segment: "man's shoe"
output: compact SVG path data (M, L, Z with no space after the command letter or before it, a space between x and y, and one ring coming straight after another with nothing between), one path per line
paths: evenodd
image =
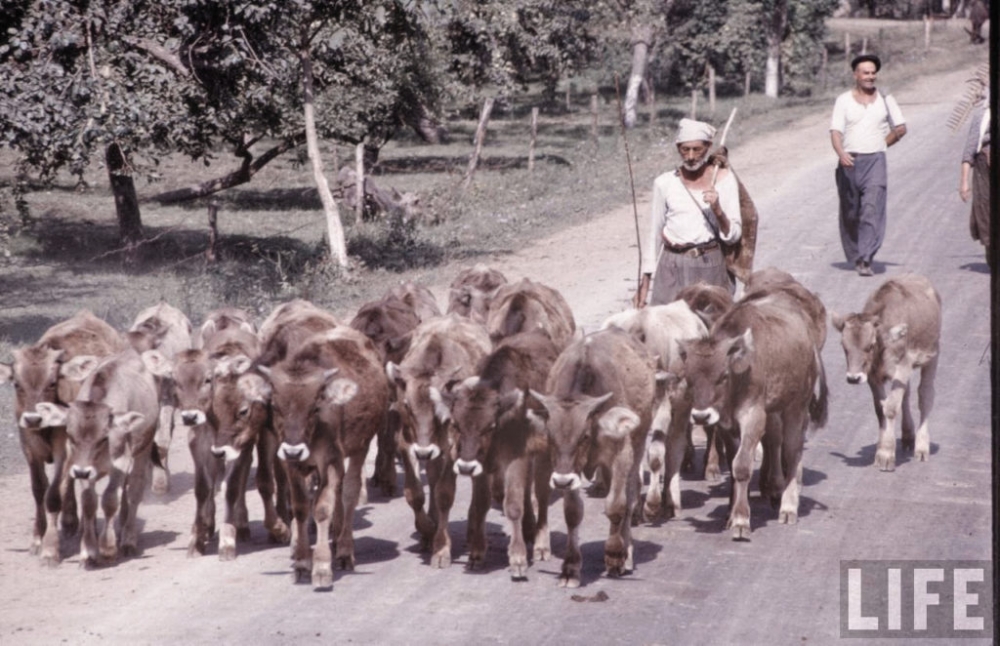
M873 276L873 271L869 263L863 261L859 261L856 266L857 272L860 276L868 277Z

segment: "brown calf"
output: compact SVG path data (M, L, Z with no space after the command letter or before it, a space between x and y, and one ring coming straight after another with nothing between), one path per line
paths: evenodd
M904 449L913 451L920 461L928 461L930 450L928 419L933 407L935 392L934 381L938 362L941 324L941 299L928 278L914 274L906 274L886 281L869 296L861 313L853 313L843 317L836 314L832 317L834 327L841 332L847 365L847 382L853 384L867 383L871 391L879 426L875 465L884 472L895 469L895 419L902 412L902 444ZM921 374L918 392L919 398L920 424L914 438L914 424L909 405L910 383L913 373L918 368ZM888 394L885 383L890 382Z
M480 323L485 324L493 295L497 289L508 282L506 277L500 271L480 263L470 268L463 269L451 283L449 291L449 301L446 314L454 313Z
M556 290L543 284L525 278L515 283L509 283L498 288L490 302L486 325L487 330L493 343L497 344L501 339L515 334L537 330L543 331L551 338L560 351L571 341L576 328L573 314L564 297Z
M551 485L563 492L564 508L568 536L567 551L559 579L560 586L574 588L580 586L581 556L579 542L579 528L584 510L580 494L584 474L601 467L610 473L609 490L604 509L610 524L604 552L605 567L609 576L627 574L634 570L631 530L633 514L639 513L639 470L652 415L655 378L654 360L637 340L620 329L610 328L589 335L570 344L560 355L551 370L546 385L546 394L531 392L545 407L540 419L533 412L528 415L536 420L536 428L544 425L553 469Z

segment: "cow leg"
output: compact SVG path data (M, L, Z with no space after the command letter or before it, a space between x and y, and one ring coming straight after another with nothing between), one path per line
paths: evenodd
M548 514L551 495L551 486L550 481L552 469L548 452L543 452L532 457L533 467L533 485L536 521L533 544L533 558L537 561L548 560L551 555L550 534L548 522Z
M335 456L324 469L318 470L317 492L313 508L313 517L316 528L316 540L312 555L311 581L315 590L331 590L333 585L332 556L330 542L331 521L335 513L336 497L343 474L343 462Z
M174 429L174 416L175 408L170 405L161 405L153 450L157 450L160 466L153 465L152 492L161 496L169 491L169 469L168 465L169 447Z
M800 410L786 410L781 423L783 433L781 439L781 456L780 467L775 471L780 471L786 484L781 496L781 504L779 514L779 523L788 524L797 524L802 478L802 458L805 433L808 422L808 406L804 405Z
M294 578L295 583L306 583L310 581L312 570L312 551L310 547L307 524L309 513L309 485L307 475L296 467L285 464L285 468L288 480L292 514L291 545L291 558L293 562Z
M559 587L576 588L580 586L580 579L582 556L579 545L579 525L581 524L584 512L584 506L578 489L563 492L564 512L567 529L567 553L562 565L561 573L559 579Z
M679 514L681 507L681 499L680 480L681 464L684 458L687 435L691 426L690 421L690 412L680 415L675 415L671 422L671 427L667 437L666 456L663 497L669 503L665 508L665 517L668 519Z
M686 441L684 449L683 460L681 466L681 470L686 473L691 473L694 469L694 459L695 451L693 439L693 426L689 424L686 429Z
M894 470L895 462L895 421L900 415L905 393L908 389L912 370L912 366L899 365L891 380L889 390L881 402L882 409L886 419L886 432L879 437L879 445L876 455L876 462L883 471L889 471Z
M456 483L456 477L451 462L445 463L443 455L428 461L428 475L431 482L431 493L434 503L432 510L437 512L436 525L432 548L431 565L440 568L448 567L451 563L451 543L448 531L448 522L451 508L454 502Z
M386 417L385 424L379 429L377 437L377 450L375 464L374 480L385 496L390 497L394 496L396 491L396 468L395 464L397 451L400 420L399 415L395 410L391 410Z
M51 486L54 490L52 495L60 494L59 505L50 508L51 511L60 513L60 525L63 532L66 536L74 536L79 528L79 521L76 506L75 484L73 479L64 477L67 459L68 439L64 431L52 431L52 451L54 467L53 477ZM44 465L38 464L43 470L44 476ZM53 498L53 503L57 502Z
M485 520L491 505L491 493L494 483L504 491L504 506L505 512L510 502L509 497L510 489L502 489L505 484L509 484L509 469L507 478L492 478L489 474L484 473L471 478L472 494L468 514L468 522L467 541L469 552L468 568L474 570L482 567L487 553L487 545L485 531ZM519 497L517 502L513 505L517 518L507 517L512 526L512 543L515 536L521 536L522 552L524 552L523 541L520 524L522 511L520 505L524 491L516 493Z
M290 518L287 507L288 493L287 477L283 467L276 463L277 442L274 433L268 429L264 429L258 436L256 448L258 457L258 465L255 478L257 489L262 501L264 510L264 526L272 543L287 544L290 540L290 534L287 522Z
M877 418L879 425L875 459L875 466L883 471L893 471L895 466L895 439L894 422L895 414L890 415L886 407L884 384L880 381L869 379L868 383L873 397Z
M901 448L906 452L913 452L914 448L914 432L915 428L914 423L913 416L910 409L910 400L911 388L908 382L903 393L901 409Z
M605 505L605 513L609 520L609 534L605 544L605 566L608 576L615 577L631 572L631 547L630 540L632 505L638 497L638 470L634 458L638 453L633 445L623 445L612 463L609 491Z
M225 515L219 538L219 559L226 561L235 559L237 555L237 541L248 541L250 537L248 514L245 497L247 484L252 463L253 449L252 445L246 445L236 459L225 464L224 487Z
M507 552L510 576L513 581L527 581L528 558L527 551L527 539L532 535L526 532L527 516L535 516L531 507L530 486L531 482L530 467L530 457L523 456L513 460L506 465L503 481L503 511L509 525L510 537ZM478 531L485 546L485 533L483 529L486 515L484 511L481 518L477 519Z
M94 482L90 481L83 484L80 494L81 500L80 508L81 514L81 539L80 548L81 566L86 568L96 565L99 561L99 555L96 525L96 518L98 503L98 497L94 487Z
M719 482L721 478L720 455L719 446L721 429L716 425L703 427L706 438L706 444L704 460L704 477L707 482Z
M646 451L645 462L649 469L650 479L642 511L644 519L650 521L656 518L659 513L664 512L663 505L664 493L668 486L664 475L667 457L666 438L662 431L654 431Z
M108 483L101 497L101 505L105 520L98 545L101 563L113 563L117 560L118 552L117 537L115 531L116 520L121 511L121 517L123 538L127 535L130 519L125 516L134 513L134 504L123 505L120 501L121 495L130 496L129 485L126 474L120 471L114 470L108 475Z
M783 433L784 426L781 417L776 414L768 414L764 434L761 441L762 451L762 457L759 472L759 483L761 495L771 503L772 507L778 508L786 485L786 478L782 469Z
M933 408L936 391L935 386L935 381L938 359L936 356L921 368L921 377L918 392L918 403L920 415L920 425L916 433L915 452L916 458L921 461L928 461L930 452L930 444L928 424L929 416Z
M45 472L45 464L39 460L29 460L29 474L32 492L35 503L35 518L32 541L30 551L33 556L41 553L43 548L43 537L47 532L46 510L47 494L49 487L49 481ZM58 545L55 549L56 556L58 556ZM59 483L56 481L57 488ZM58 535L56 539L58 544Z
M424 511L425 496L424 489L420 479L420 468L419 461L411 451L403 449L400 453L404 468L404 497L414 513L415 528L421 537L421 548L425 550L429 549L435 530L434 520Z
M214 500L215 490L215 475L214 470L218 468L214 457L209 452L208 457L210 462L206 464L204 455L194 457L194 490L196 501L195 519L192 525L187 554L190 558L205 553L207 541L211 540L214 530L215 506ZM192 453L196 452L192 444Z
M760 408L743 409L737 417L741 434L741 441L732 464L733 490L732 506L727 526L732 531L733 540L749 540L751 531L749 497L749 483L753 470L756 447L762 438L766 427L766 413Z
M124 556L134 556L138 554L138 530L137 513L144 496L152 446L151 446L135 456L133 466L125 480L125 503L122 512L122 540L121 551Z
M335 518L337 524L335 536L337 537L336 552L337 563L339 568L345 570L353 570L355 565L353 530L353 520L363 486L362 476L367 450L349 457L346 473L341 482L341 503L338 508Z

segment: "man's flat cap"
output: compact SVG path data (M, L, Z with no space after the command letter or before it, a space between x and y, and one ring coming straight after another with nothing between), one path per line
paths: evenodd
M880 70L881 66L881 60L877 55L871 54L862 54L855 57L851 62L851 69L855 70L858 65L863 62L872 62L875 66L876 72Z

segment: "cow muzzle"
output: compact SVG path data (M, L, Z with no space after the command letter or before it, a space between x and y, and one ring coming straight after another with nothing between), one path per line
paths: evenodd
M572 473L554 473L550 476L550 485L553 489L568 490L579 490L582 486L582 481L579 475Z
M197 426L205 423L207 419L205 413L198 409L188 409L180 412L180 417L184 426Z
M468 461L460 459L458 459L455 463L453 468L456 475L464 475L474 477L481 475L484 471L481 463L477 460Z
M96 479L97 475L97 470L93 467L73 466L71 470L71 477L77 480L87 480L91 481Z
M716 424L720 418L718 411L713 406L712 408L702 409L692 409L691 414L691 422L697 425L709 425Z
M858 384L862 384L867 382L867 375L862 372L860 373L847 373L846 377L846 381L850 384L856 385Z
M230 445L218 446L213 445L210 450L216 458L223 458L227 463L235 460L240 456L240 452Z
M21 428L28 429L37 429L41 427L42 417L40 414L33 412L24 412L19 419L19 424Z
M278 453L278 458L289 462L301 462L307 460L310 454L309 448L304 444L291 445L284 442L279 446Z
M418 446L414 444L410 446L410 451L414 458L418 460L429 460L437 458L441 455L441 449L435 444L431 444L427 446Z

